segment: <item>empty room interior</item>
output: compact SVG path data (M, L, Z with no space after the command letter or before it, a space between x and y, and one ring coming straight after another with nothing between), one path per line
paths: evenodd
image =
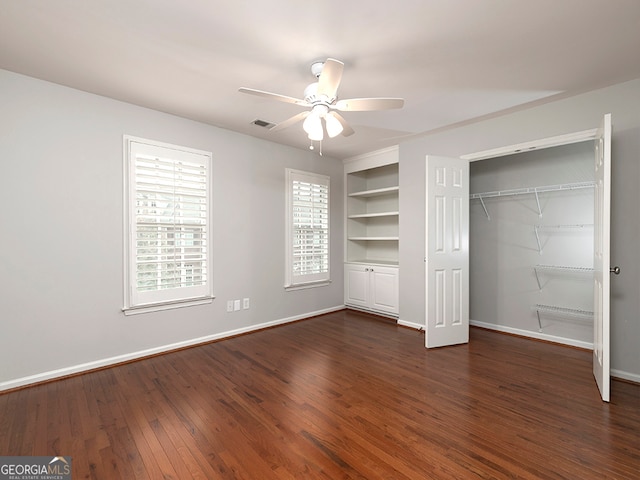
M0 478L46 478L33 470L40 461L66 478L123 479L507 479L632 479L640 477L640 63L640 3L634 0L407 1L385 4L366 2L197 2L0 0L0 221Z

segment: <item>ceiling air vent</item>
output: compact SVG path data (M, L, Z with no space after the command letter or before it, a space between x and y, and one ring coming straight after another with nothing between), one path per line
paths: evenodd
M251 123L260 127L267 128L269 129L276 125L274 124L263 120L257 119L252 122Z

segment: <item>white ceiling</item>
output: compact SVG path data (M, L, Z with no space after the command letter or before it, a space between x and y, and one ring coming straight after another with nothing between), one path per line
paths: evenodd
M369 97L404 97L404 109L379 112L347 112L343 114L357 133L322 142L325 154L342 158L395 144L402 137L421 134L546 99L570 95L640 77L640 0L398 0L390 3L367 0L115 0L0 0L0 68L300 148L308 148L309 142L300 124L275 133L251 124L256 118L277 124L301 111L302 107L238 93L241 86L302 98L305 86L315 80L310 71L311 62L333 57L346 63L338 98Z

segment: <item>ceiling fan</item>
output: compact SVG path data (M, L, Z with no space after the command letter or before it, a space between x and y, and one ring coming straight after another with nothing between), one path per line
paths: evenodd
M338 100L337 91L341 81L344 63L335 59L329 58L323 62L316 62L311 65L311 72L318 80L304 88L304 99L299 99L292 97L249 88L241 87L240 92L259 96L311 108L292 117L272 127L272 131L281 130L303 120L303 128L311 141L319 141L323 139L325 129L328 137L333 138L340 134L344 136L353 135L354 131L340 114L335 111L370 111L402 108L404 104L403 98L359 98Z

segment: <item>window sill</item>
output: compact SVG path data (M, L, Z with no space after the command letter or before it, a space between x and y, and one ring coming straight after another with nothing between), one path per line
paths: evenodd
M126 316L132 315L155 312L186 307L208 304L212 303L214 296L204 297L192 299L166 302L130 307L124 307L122 310Z
M292 291L312 288L319 287L327 286L331 284L331 280L323 280L323 281L304 283L302 284L284 285L285 291Z

